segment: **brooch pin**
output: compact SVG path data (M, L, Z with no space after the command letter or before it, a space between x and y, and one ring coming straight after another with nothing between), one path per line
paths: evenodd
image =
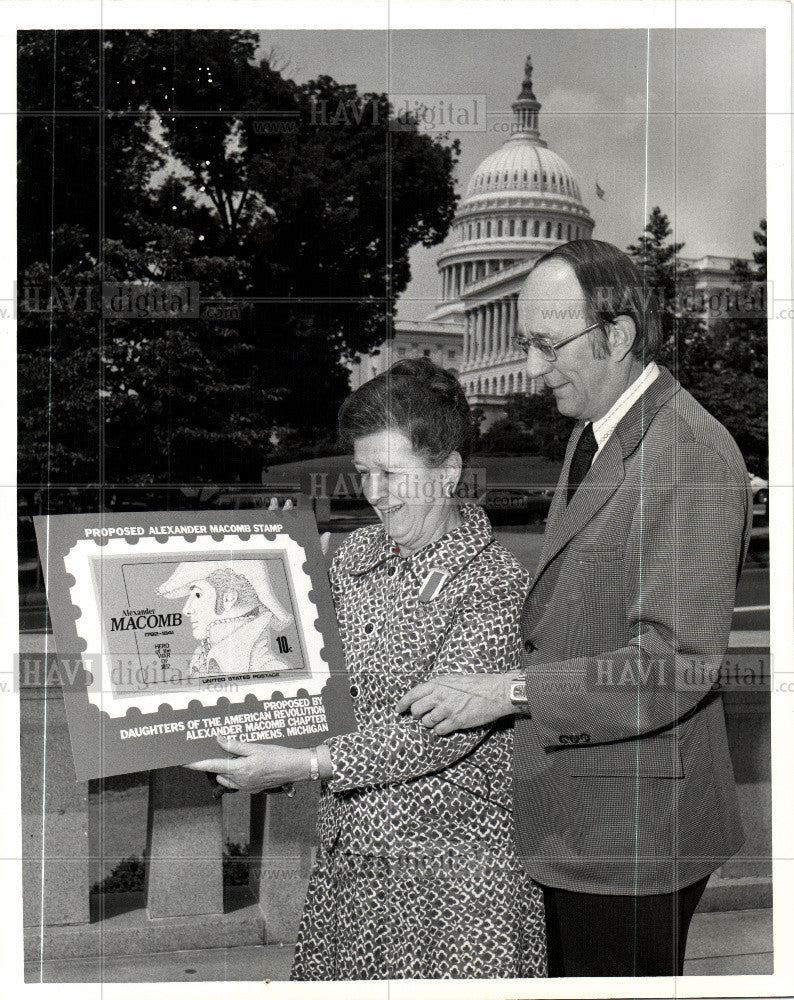
M418 600L423 603L428 603L436 598L450 577L449 572L437 567L431 567L428 574L423 582L422 587L418 596Z

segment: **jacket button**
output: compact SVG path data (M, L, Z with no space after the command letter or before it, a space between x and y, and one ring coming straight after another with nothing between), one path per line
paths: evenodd
M356 698L358 696L359 692L357 685L351 683L350 688L350 694L352 698Z
M527 653L531 653L535 651L536 647L532 640L527 639L524 643L524 648Z
M364 630L366 634L368 634L372 633L374 627L372 623L368 623L364 626Z
M396 566L392 565L388 568L387 572L389 576L394 576L397 571L397 570Z

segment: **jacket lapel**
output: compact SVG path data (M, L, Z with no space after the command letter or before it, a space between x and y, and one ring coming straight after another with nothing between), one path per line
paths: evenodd
M550 509L543 549L530 591L534 588L547 566L556 556L604 506L624 481L626 460L637 448L658 411L678 391L679 385L667 368L660 367L660 374L623 418L603 448L598 454L570 503L566 503L569 471L576 444L585 426L584 422L578 422L569 441L560 477Z
M566 461L555 495L556 513L554 519L550 516L543 549L535 578L536 582L546 567L560 551L595 515L606 503L624 480L624 466L619 443L614 433L596 458L573 497L570 504L566 504L567 489L570 460ZM576 439L580 436L583 424Z

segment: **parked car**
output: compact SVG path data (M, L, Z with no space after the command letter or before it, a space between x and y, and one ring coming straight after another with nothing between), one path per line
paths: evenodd
M754 505L768 505L768 481L753 473L749 473Z
M493 524L498 525L519 524L545 521L553 494L553 490L506 485L489 488L482 499L481 504Z

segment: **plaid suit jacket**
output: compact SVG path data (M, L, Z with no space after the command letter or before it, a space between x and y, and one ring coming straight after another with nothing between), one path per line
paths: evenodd
M568 471L583 422L574 427L549 515L544 546L522 613L522 651L531 715L517 718L514 743L514 794L517 845L526 869L540 883L569 890L608 894L667 893L705 877L739 849L743 840L721 698L713 688L727 644L737 581L749 539L753 507L747 474L740 452L729 433L664 369L622 420L592 465L569 506L566 502Z

